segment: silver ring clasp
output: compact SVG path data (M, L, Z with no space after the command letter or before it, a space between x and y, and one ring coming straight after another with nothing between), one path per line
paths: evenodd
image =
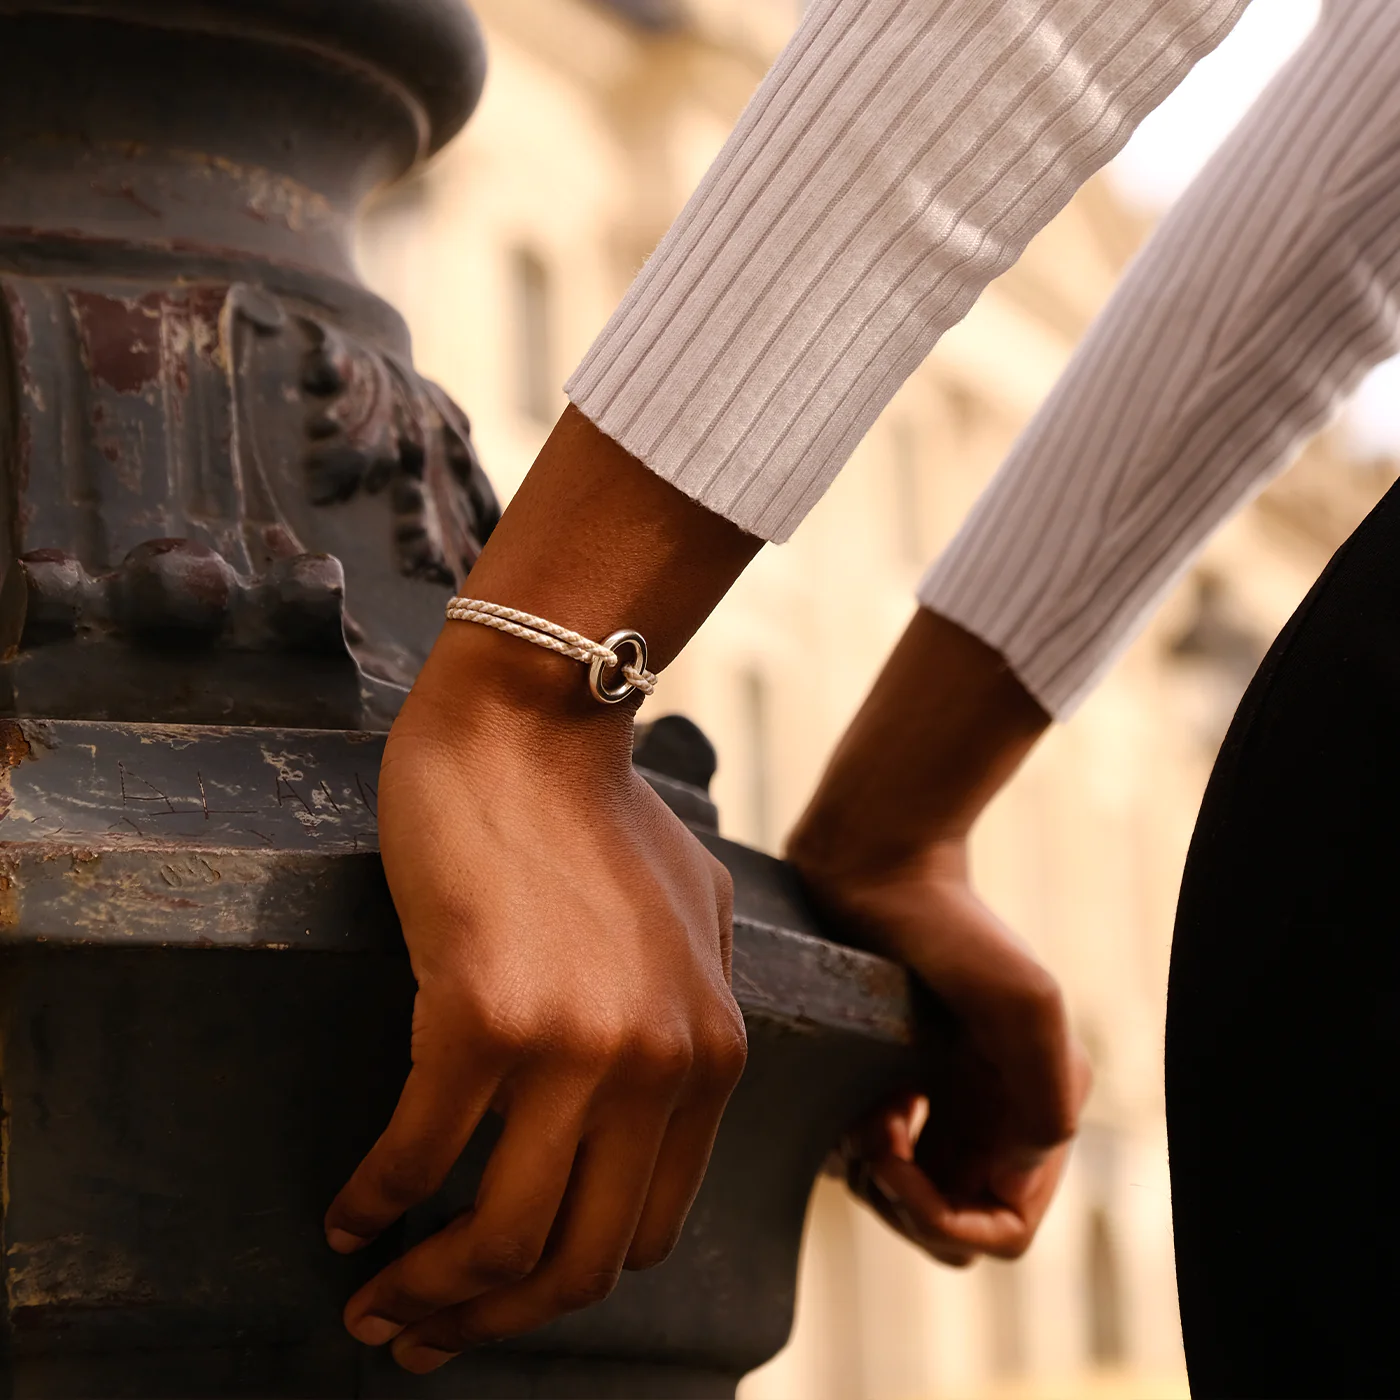
M616 667L610 667L604 657L596 655L590 664L588 680L590 693L600 702L606 704L617 704L629 698L638 688L624 676L623 668L629 662L623 651L629 650L633 653L632 668L643 673L647 671L647 646L643 637L634 630L627 629L614 632L604 639L601 645L618 658ZM605 671L613 672L611 678L605 677Z

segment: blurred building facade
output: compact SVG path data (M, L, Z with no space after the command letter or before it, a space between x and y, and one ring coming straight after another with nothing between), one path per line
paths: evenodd
M1095 1060L1098 1080L1064 1190L1028 1258L955 1273L934 1266L824 1180L813 1197L793 1342L744 1386L745 1400L913 1400L917 1397L1185 1395L1173 1279L1161 1070L1165 988L1176 887L1201 790L1234 704L1267 645L1336 547L1394 477L1388 465L1356 462L1329 436L1220 534L1107 681L1071 722L1055 729L984 822L974 847L976 881L998 912L1032 942L1065 983L1074 1019ZM491 50L487 92L472 125L423 177L379 201L366 220L361 251L366 278L407 314L419 364L469 410L487 470L505 497L520 481L564 402L560 386L714 155L796 20L801 0L474 0ZM917 576L958 522L1056 376L1146 231L1100 179L1085 189L900 391L835 486L787 546L765 550L663 681L652 710L687 712L713 737L721 757L715 789L727 834L775 850L815 784L825 757L908 617Z

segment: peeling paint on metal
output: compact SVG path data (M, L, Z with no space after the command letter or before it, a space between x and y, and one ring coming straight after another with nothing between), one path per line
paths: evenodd
M262 167L242 164L220 156L191 152L192 158L231 178L245 189L247 215L261 222L279 222L292 232L302 233L317 226L323 227L341 222L341 216L324 196L295 180Z
M32 756L32 750L21 724L13 720L0 720L0 819L4 818L13 804L13 790L11 780L11 773L14 767Z
M151 1288L142 1278L136 1263L120 1250L84 1234L67 1234L39 1241L13 1243L6 1248L8 1297L12 1319L22 1310L63 1306L113 1306L145 1304L154 1296Z
M3 296L5 316L0 320L6 321L15 371L21 394L40 414L46 410L42 391L34 377L30 360L31 334L27 310L17 290L11 285L0 283L0 292ZM19 499L23 500L29 483L32 451L32 427L28 413L16 404L15 421L15 459L14 468Z
M79 332L79 347L83 363L95 381L120 394L142 394L156 387L160 369L160 295L152 292L138 298L120 298L74 288L69 294Z

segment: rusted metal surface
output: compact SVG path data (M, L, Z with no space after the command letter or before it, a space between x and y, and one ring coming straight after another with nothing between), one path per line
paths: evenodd
M440 606L471 565L498 512L461 411L412 369L403 321L357 283L352 254L352 223L363 196L449 137L474 105L484 69L474 21L454 0L362 0L348 8L296 0L190 5L0 0L0 481L0 715L386 727L440 626ZM196 655L187 666L168 665L171 644ZM415 32L432 46L417 53L404 39ZM96 668L107 674L100 690L84 680Z
M321 1208L385 1121L404 1071L413 983L376 852L375 785L383 738L363 733L74 722L0 722L0 1043L7 1123L5 1260L9 1363L15 1395L87 1395L96 1375L110 1395L719 1395L780 1345L790 1320L795 1261L809 1181L842 1126L912 1071L915 1021L907 975L876 957L822 941L783 865L696 828L736 876L734 986L750 1029L751 1063L725 1121L713 1166L678 1253L660 1270L626 1278L608 1302L430 1380L413 1380L352 1343L337 1326L338 1304L376 1258L432 1231L470 1202L492 1133L484 1129L442 1194L408 1219L369 1261L330 1256L315 1227ZM683 811L706 813L684 781L650 774L662 795Z
M367 733L47 721L0 721L0 875L5 882L0 939L83 946L178 947L396 953L402 945L378 857L376 801L383 737ZM780 862L730 842L701 825L697 833L736 874L735 991L747 1012L789 1025L849 1029L897 1044L908 1044L912 1019L906 975L881 959L820 939L789 870ZM687 783L648 773L661 795L688 817L704 811Z
M128 297L41 280L1 279L12 326L25 328L11 343L20 412L14 479L29 481L20 503L19 547L0 595L0 711L66 716L278 723L291 718L273 697L291 684L266 686L268 652L305 674L308 701L338 672L337 696L304 711L304 722L383 725L391 717L440 623L439 606L470 566L497 512L463 417L448 399L393 355L254 285L180 287ZM148 655L171 644L219 653L214 684L157 689L141 679ZM84 682L93 667L112 668L100 693ZM31 468L36 453L51 465L40 475Z

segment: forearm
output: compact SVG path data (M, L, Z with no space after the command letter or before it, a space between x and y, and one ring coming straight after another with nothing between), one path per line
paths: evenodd
M823 883L875 878L915 866L941 848L963 841L977 815L1009 778L1049 724L1049 718L997 653L955 624L927 610L919 608L836 749L813 798L789 840L790 855L811 878Z
M637 462L572 407L564 413L471 572L468 591L473 596L540 615L597 640L622 627L635 629L646 638L651 669L669 664L763 543L692 501ZM630 720L636 704L601 705L588 694L583 668L576 662L475 624L448 623L418 681L409 712L410 723L469 733L481 708L504 709L572 733L581 746L602 744L612 753L630 743Z
M1140 622L1218 524L1288 464L1301 441L1322 424L1369 366L1400 346L1400 173L1394 134L1400 121L1400 11L1386 0L1327 7L1319 28L1156 232L958 536L920 588L922 602L966 626L1004 655L1049 712L1066 716L1131 638Z
M997 1098L986 1126L1013 1162L1030 1160L1072 1134L1086 1083L1057 983L1029 950L976 896L967 869L967 835L978 814L1008 780L1050 722L998 654L948 620L922 609L916 614L835 752L810 804L790 838L788 853L824 915L848 937L907 964L953 1013L980 1063L992 1065ZM960 1071L952 1076L954 1096L983 1080ZM962 1125L970 1134L951 1154L964 1162L977 1131ZM959 1138L942 1123L935 1137L946 1148ZM944 1100L937 1115L960 1117L957 1109Z

